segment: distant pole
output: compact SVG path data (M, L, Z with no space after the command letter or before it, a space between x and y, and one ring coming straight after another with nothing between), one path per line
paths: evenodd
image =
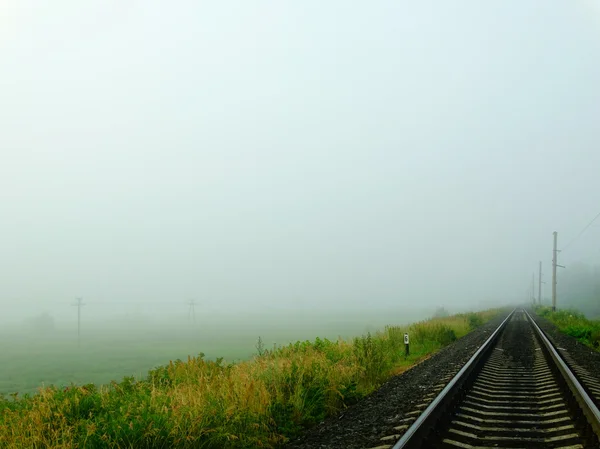
M541 305L541 296L542 276L542 261L540 261L539 264L538 284L538 304Z
M557 233L556 231L552 234L554 235L553 256L553 262L552 260L553 265L552 269L553 273L552 274L553 278L552 283L552 307L553 311L556 311L557 295L557 284L556 267L565 268L565 266L557 264L557 260L558 254L561 251L557 249Z
M77 306L78 324L78 346L80 346L80 327L81 311L81 307L85 305L86 304L82 303L82 298L77 298L77 303L72 305Z
M534 289L535 281L535 275L536 274L532 273L531 288L531 296L530 300L531 300L533 306L535 306L536 301L535 298L535 287Z
M188 305L189 303L188 314L188 320L192 319L195 324L195 300L189 300Z
M552 310L556 312L556 307L557 297L556 292L557 280L556 276L557 272L556 273L557 263L557 233L555 230L553 233L553 248L552 271Z

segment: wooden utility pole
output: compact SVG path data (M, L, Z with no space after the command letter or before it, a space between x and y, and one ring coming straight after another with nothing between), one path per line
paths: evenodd
M534 289L535 281L535 275L536 274L532 273L531 288L531 296L530 300L531 300L533 306L535 306L536 301L535 298L535 287Z
M553 233L553 248L552 271L552 310L556 312L556 303L557 299L556 294L557 278L556 280L557 257L557 233L555 230Z
M539 261L539 265L538 284L538 304L541 305L541 296L542 276L542 261Z
M80 327L81 311L81 307L85 305L86 304L82 303L82 298L77 298L77 303L72 305L77 306L78 314L78 346L80 346Z
M557 257L560 250L557 249L557 233L558 232L554 231L553 236L554 236L553 253L553 259L552 264L553 262L552 273L553 278L552 281L552 310L556 312L557 294L557 280L556 271L557 267L564 268L566 267L557 263Z

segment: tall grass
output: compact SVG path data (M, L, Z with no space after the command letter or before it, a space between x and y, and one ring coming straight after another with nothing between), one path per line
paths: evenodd
M551 307L538 306L535 310L537 314L546 318L552 322L564 333L574 337L579 341L597 350L600 350L600 320L590 320L586 318L584 314L574 309L560 310L553 312Z
M222 360L206 361L202 353L185 361L178 360L150 371L144 380L138 381L130 377L98 390L94 385L74 386L63 389L52 387L40 389L38 394L12 400L0 397L0 447L5 448L196 448L239 448L276 447L304 429L338 412L371 392L391 376L464 335L496 314L497 310L428 320L405 327L388 326L380 332L363 336L350 341L319 339L295 343L269 350L259 345L259 354L251 361L229 364ZM409 332L411 340L411 356L404 356L403 332Z

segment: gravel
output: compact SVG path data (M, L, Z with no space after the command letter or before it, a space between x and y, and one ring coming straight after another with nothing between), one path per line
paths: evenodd
M398 376L392 378L376 391L356 404L350 407L337 416L332 417L308 431L299 438L286 445L287 449L307 449L311 448L328 449L340 448L351 449L362 449L380 446L386 444L381 438L392 435L397 435L389 444L394 444L396 439L404 432L393 429L411 417L410 412L414 412L416 407L424 402L424 395L440 391L450 378L454 376L510 312L507 311L450 345L442 349L431 357Z

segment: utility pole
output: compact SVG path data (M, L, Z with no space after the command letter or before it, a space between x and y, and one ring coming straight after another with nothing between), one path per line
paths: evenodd
M552 271L552 310L556 312L556 299L557 301L556 292L556 288L557 282L556 278L557 258L557 233L555 230L553 233L553 248Z
M532 273L531 288L531 296L530 300L531 300L533 306L535 306L536 301L535 300L535 287L534 289L535 281L535 275L536 274Z
M554 238L553 250L552 271L552 310L556 312L557 294L557 284L556 267L565 268L565 266L559 265L557 262L558 251L559 253L561 251L557 249L557 233L555 230L553 234Z
M189 300L188 305L189 303L188 314L188 320L192 319L195 324L195 300Z
M81 307L85 305L86 304L82 303L82 298L77 298L77 303L72 305L77 307L78 312L78 346L80 346L80 327L81 311Z
M542 261L539 261L539 265L538 284L538 304L541 305L541 296L542 276Z

